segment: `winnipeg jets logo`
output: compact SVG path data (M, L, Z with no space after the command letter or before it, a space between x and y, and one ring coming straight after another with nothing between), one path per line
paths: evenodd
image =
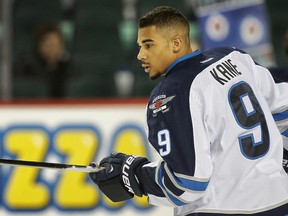
M175 96L175 95L168 97L165 96L167 95L160 95L158 96L153 100L151 105L149 105L149 109L151 109L153 113L153 116L156 116L158 112L162 111L161 112L163 113L169 111L169 107L167 105L168 102L172 100Z

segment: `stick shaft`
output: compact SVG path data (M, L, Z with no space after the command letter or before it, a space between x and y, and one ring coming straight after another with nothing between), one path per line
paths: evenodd
M65 171L69 171L88 172L97 172L103 168L97 165L95 166L97 167L79 165L69 164L56 163L40 162L32 161L20 160L4 159L0 159L0 165L17 166L21 166L32 167L42 169L53 169Z

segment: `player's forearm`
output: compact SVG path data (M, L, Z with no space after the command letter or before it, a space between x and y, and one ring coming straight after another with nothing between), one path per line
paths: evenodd
M138 180L146 195L152 194L152 195L161 197L165 197L165 196L159 185L157 184L155 180L156 170L157 167L155 162L151 163L148 163L144 165L141 169L137 169L136 171L136 175Z
M198 181L186 179L182 177L178 177L169 169L167 164L163 161L156 165L155 163L151 163L145 164L142 168L137 170L137 177L144 190L149 197L149 202L154 205L160 205L181 206L194 201L202 197L208 185L208 181Z

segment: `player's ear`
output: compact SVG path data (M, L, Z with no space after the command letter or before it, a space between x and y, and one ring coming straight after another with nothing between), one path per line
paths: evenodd
M176 36L172 39L173 47L173 52L178 53L181 48L183 44L183 41L181 37L180 36Z

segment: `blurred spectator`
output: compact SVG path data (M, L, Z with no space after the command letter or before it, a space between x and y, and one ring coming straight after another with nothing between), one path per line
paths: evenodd
M43 97L54 98L67 97L67 85L70 78L74 77L77 71L74 63L69 54L65 48L65 40L57 24L51 23L46 23L41 25L36 29L33 42L34 45L32 49L32 53L25 53L18 56L14 66L14 79L32 79L37 81L45 89ZM16 97L20 95L27 98L31 97L35 97L35 94L31 95L24 95L18 92L16 92L26 90L18 88L15 92ZM28 86L31 88L29 92L38 91L35 86Z

